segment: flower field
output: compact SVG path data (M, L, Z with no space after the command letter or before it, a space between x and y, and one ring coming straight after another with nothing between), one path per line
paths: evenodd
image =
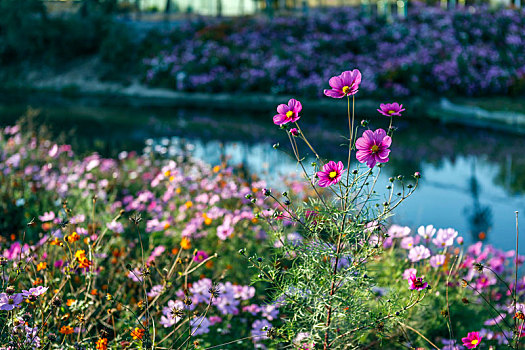
M376 111L384 118L381 126L372 131L366 121L357 121L352 109L366 77L357 69L336 75L322 84L326 97L348 102L348 143L343 146L349 158L328 160L320 157L300 126L303 106L296 98L277 106L273 122L290 140L290 152L305 180L282 179L283 192L271 189L255 175L246 175L226 163L207 165L181 150L175 157L164 157L165 152L121 152L114 160L97 155L77 156L71 146L54 143L42 129L34 130L31 119L23 118L18 123L0 130L0 215L2 280L0 298L0 349L287 349L403 349L410 348L457 349L522 348L525 279L516 271L525 259L514 251L502 251L481 242L465 246L461 233L450 227L436 228L429 224L413 227L390 224L396 207L409 200L424 174L417 172L411 177L393 176L384 184L378 184L379 173L388 165L392 146L396 141L396 123L403 113L403 106L396 103L381 104ZM313 164L305 164L302 157L306 151L316 156Z
M406 18L394 17L391 22L358 8L328 9L322 12L312 10L308 16L293 15L273 18L219 19L199 18L182 22L173 31L150 34L143 66L145 81L152 85L197 92L255 92L317 97L321 95L319 88L331 75L334 70L345 70L351 61L368 77L361 85L362 94L370 96L419 96L423 94L452 96L521 95L525 92L525 41L522 34L525 30L525 10L493 10L481 7L448 11L412 3Z

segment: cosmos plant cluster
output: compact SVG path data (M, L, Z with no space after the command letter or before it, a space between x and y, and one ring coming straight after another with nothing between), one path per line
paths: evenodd
M1 251L0 319L4 328L0 335L0 350L51 348L97 350L143 348L182 348L201 349L233 342L244 348L277 348L282 345L305 350L321 348L347 336L336 329L325 339L315 338L313 332L289 328L291 318L302 316L289 314L290 297L309 298L310 291L298 288L275 293L281 266L299 255L320 254L316 271L353 271L351 277L367 298L357 309L365 315L357 329L364 340L382 339L382 346L393 349L435 346L447 350L509 345L518 350L525 322L523 299L525 292L525 279L513 279L513 263L522 264L524 258L479 242L466 247L460 234L452 228L419 227L415 230L380 219L358 223L359 239L351 244L366 246L365 256L340 255L336 243L311 240L333 219L319 208L345 185L346 175L358 176L347 164L355 164L367 174L382 168L395 150L393 118L402 118L404 105L394 102L381 104L376 110L390 126L371 130L364 123L354 130L355 147L349 159L318 160L305 182L283 182L292 190L275 195L262 180L244 178L226 164L207 165L185 154L166 159L163 146L149 148L142 154L122 152L117 159L108 159L95 154L79 158L68 145L57 144L30 129L26 121L0 130L0 167ZM293 145L303 141L310 151L317 155L299 126L302 102L292 99L278 107L272 122L286 130ZM331 77L324 96L351 101L361 89L362 73L356 69ZM295 217L292 200L313 205ZM269 284L249 283L254 271L259 275L253 282L265 281ZM401 178L390 178L388 187L401 182ZM416 337L404 338L404 333L415 330ZM317 202L311 199L320 192L324 194ZM276 221L279 226L279 236L274 235ZM416 186L421 173L413 176ZM286 253L273 261L279 251ZM265 269L268 261L274 270ZM384 313L370 312L379 308Z
M425 91L435 94L475 96L512 93L523 94L525 87L525 41L522 34L525 30L525 10L493 10L481 7L445 11L437 7L427 7L411 2L407 18L396 18L391 22L353 7L330 9L320 12L313 10L306 16L287 16L272 18L256 18L236 20L219 20L211 18L199 18L184 22L172 32L161 33L162 43L144 60L145 80L152 85L159 85L186 91L207 92L251 92L319 96L319 89L335 70L347 70L346 62L354 62L367 77L359 88L364 95L395 96L420 95Z

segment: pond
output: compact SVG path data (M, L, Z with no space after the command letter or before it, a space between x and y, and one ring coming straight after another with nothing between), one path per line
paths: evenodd
M444 228L454 227L469 243L484 235L486 241L500 248L510 250L515 248L515 211L519 211L522 222L525 209L525 137L493 131L442 123L418 115L417 119L402 118L398 123L389 164L384 168L377 187L380 192L387 185L388 177L401 174L408 176L419 170L423 175L419 187L414 195L398 208L392 221L415 229L421 224ZM225 155L231 165L243 164L250 173L258 174L278 188L280 183L277 179L277 175L300 174L296 162L283 151L276 150L271 146L278 142L283 150L289 149L284 132L272 124L273 112L244 114L237 112L219 112L202 109L197 110L156 108L101 106L90 100L53 100L37 98L1 100L0 111L0 125L13 124L29 105L40 110L36 125L45 126L61 141L72 144L77 153L98 152L106 156L115 156L121 151L142 150L146 147L152 147L162 152L170 152L170 148L162 146L168 141L189 146L195 156L213 164L219 164ZM345 115L314 115L304 111L301 121L302 128L321 156L338 161L347 159L345 149L341 146L347 126ZM370 128L389 127L386 119L371 119ZM519 243L525 250L525 236ZM301 145L303 154L308 155L307 148Z

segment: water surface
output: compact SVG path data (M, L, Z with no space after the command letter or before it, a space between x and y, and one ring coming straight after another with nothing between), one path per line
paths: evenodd
M436 227L454 227L469 243L477 239L482 231L486 236L486 241L504 249L515 249L515 210L525 213L525 158L522 154L525 149L525 137L487 130L443 124L420 116L416 119L403 119L398 123L389 164L384 169L377 186L379 192L387 185L388 177L401 174L408 176L419 170L423 175L418 190L397 209L393 221L416 228L420 225L432 224ZM45 125L60 141L72 144L77 153L98 152L106 156L115 156L122 150L143 150L147 140L153 140L159 150L164 151L161 140L170 140L180 144L190 144L194 155L212 164L218 164L227 156L230 164L242 164L252 173L258 174L275 186L279 186L278 176L293 173L300 174L298 164L283 151L276 150L271 146L278 142L284 151L288 149L285 133L271 123L273 112L254 114L230 113L201 110L96 106L90 101L63 101L50 103L39 99L24 101L14 99L0 106L0 125L11 124L23 113L28 103L41 110L35 125ZM343 135L347 129L346 115L310 115L305 111L301 120L302 128L321 155L337 161L346 159ZM388 127L387 120L379 118L371 120L371 128ZM309 159L313 155L301 144L302 153ZM520 243L525 250L525 237Z

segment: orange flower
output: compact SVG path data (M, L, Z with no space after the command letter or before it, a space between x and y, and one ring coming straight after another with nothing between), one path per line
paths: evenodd
M91 266L92 262L88 259L85 257L81 257L83 258L77 259L80 268L89 268L87 267Z
M90 293L92 295L96 296L98 294L98 290L96 289L92 289Z
M185 204L186 208L188 208L188 209L192 207L193 205L192 201L187 201Z
M96 344L96 350L107 350L108 339L106 338L101 338L97 340L95 346Z
M212 223L212 219L208 217L206 213L203 213L202 215L204 219L204 223L207 225L210 225Z
M40 271L47 268L47 263L45 262L41 262L37 264L37 271Z
M141 339L142 339L143 336L145 332L144 329L143 329L136 327L135 329L131 330L131 336L132 336L134 340Z
M63 246L63 242L58 239L56 236L50 243L50 245L52 245Z
M72 244L73 243L79 240L80 238L80 237L77 233L76 231L66 237L67 241Z
M185 237L181 240L180 247L181 245L182 249L186 249L185 250L191 249L191 244L190 240Z
M68 326L62 326L59 332L66 335L72 334L74 331L72 327Z
M218 173L220 171L221 167L222 166L217 165L213 167L213 171L214 173Z
M33 285L38 285L43 283L42 279L38 278L33 282Z
M85 250L77 250L75 253L75 258L77 259L84 258L85 256Z
M73 305L76 301L75 299L68 299L66 303L67 306L69 307Z

